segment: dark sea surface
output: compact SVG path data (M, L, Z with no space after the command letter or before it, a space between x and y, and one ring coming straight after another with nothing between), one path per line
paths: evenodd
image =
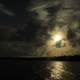
M21 80L19 79L24 80L80 80L80 62L62 61L45 61L27 60L28 61L24 60L14 60L16 61L12 60L8 60L10 61L6 60L2 61L0 59L0 74L1 78L12 79L12 80L16 79Z
M16 69L17 67L17 73L15 73L19 75L17 77L18 79L21 78L19 79L32 80L80 80L80 62L75 62L61 61L29 61L25 62L23 64L23 61L21 65L21 63L18 63Z

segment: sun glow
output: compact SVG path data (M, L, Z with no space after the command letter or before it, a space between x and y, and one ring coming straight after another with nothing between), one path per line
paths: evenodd
M57 33L54 37L54 41L56 42L62 40L62 36L58 34Z
M57 42L63 39L63 36L60 34L54 34L56 35L52 36L52 39L55 41L53 42Z

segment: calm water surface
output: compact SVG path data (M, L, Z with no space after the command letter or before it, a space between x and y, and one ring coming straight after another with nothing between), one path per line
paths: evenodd
M27 63L27 68L25 69L27 69L25 77L25 79L32 80L80 80L80 62L73 62L59 61L30 61L28 65Z
M15 74L18 79L31 80L80 80L80 62L76 62L64 61L37 61L32 60L28 61L18 61L18 64L16 64L16 70L15 68L16 72Z
M50 73L50 77L48 79L48 77L44 80L79 80L80 78L80 62L65 62L57 61L53 61L48 63L50 64L46 67L49 69Z

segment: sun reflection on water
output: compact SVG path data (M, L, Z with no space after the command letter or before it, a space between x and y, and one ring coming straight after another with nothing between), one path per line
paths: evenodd
M65 68L64 63L62 62L56 62L50 65L54 68L51 69L51 78L54 78L55 80L63 78L62 77L63 72L64 74Z
M50 71L50 76L51 74L50 79L47 80L65 80L63 79L68 80L70 80L74 78L74 74L69 70L69 64L66 63L61 61L53 61L55 62L51 62L49 65L51 66L48 66L48 68ZM68 66L67 67L67 65L68 65Z

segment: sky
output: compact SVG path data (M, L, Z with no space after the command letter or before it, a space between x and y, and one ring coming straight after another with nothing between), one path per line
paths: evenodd
M25 15L27 16L29 14L27 13L29 9L30 10L29 8L32 7L32 10L36 10L37 14L39 15L38 18L38 19L42 20L45 19L46 21L50 19L47 18L48 15L53 14L51 12L53 11L49 9L48 13L47 10L44 8L48 8L53 6L54 4L55 6L61 3L62 5L61 1L64 1L64 0L60 0L54 1L54 2L50 0L50 1L47 0L45 3L45 0L38 0L40 1L36 0L35 1L29 0L30 1L22 0L24 1L15 0L0 0L0 21L1 23L0 24L6 24L4 23L10 24L10 22L15 24L17 21L19 23L24 21ZM77 1L73 3L73 5L76 4L78 4L77 7L79 6L79 0L77 0ZM65 7L68 3L69 2L65 0L65 5ZM35 8L32 6L35 6L37 5L39 6ZM27 12L25 12L25 7L27 10ZM71 1L72 0L69 1L70 3ZM41 5L41 6L38 5L42 4ZM41 13L39 13L40 10Z
M44 47L46 46L46 49L49 50L49 49L53 43L52 37L54 37L54 34L59 32L63 32L66 37L67 43L71 45L75 45L80 46L80 28L79 24L80 20L80 11L79 7L80 1L78 0L75 1L75 0L43 0L11 0L0 0L0 25L5 25L5 26L9 25L10 27L14 26L15 28L11 33L12 38L13 40L13 41L18 39L20 41L24 41L29 42L32 47L33 43L39 49L38 51ZM7 31L7 34L9 34L9 31ZM80 47L76 48L79 50ZM52 55L53 51L53 49L51 52ZM12 37L14 36L14 38L13 39ZM56 49L55 49L54 54L56 50ZM60 51L57 50L59 53ZM7 38L10 36L6 35L8 36ZM66 50L66 49L67 48L63 49ZM42 48L40 48L41 46ZM61 53L63 53L62 51ZM72 52L72 49L71 50Z
M15 24L16 16L16 1L14 0L0 0L0 24L3 25L10 25Z

